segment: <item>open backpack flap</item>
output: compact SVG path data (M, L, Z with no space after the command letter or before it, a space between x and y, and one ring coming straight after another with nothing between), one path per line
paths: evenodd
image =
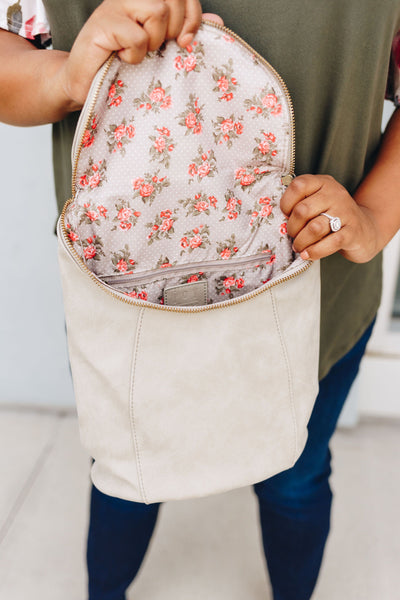
M91 472L94 483L107 494L145 502L204 495L256 482L292 465L305 445L306 426L317 390L319 324L319 266L294 255L279 200L294 175L294 118L290 96L282 79L269 64L233 32L208 21L203 24L191 45L183 49L171 41L133 67L112 56L96 75L80 118L73 143L73 197L66 204L58 224L59 251L71 362L82 440L96 460Z

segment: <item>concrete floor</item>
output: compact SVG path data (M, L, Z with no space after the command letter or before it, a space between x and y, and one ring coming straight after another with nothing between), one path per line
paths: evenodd
M80 446L75 415L4 409L0 413L0 600L85 600L86 579L84 557L88 513L89 459ZM336 493L333 516L333 525L318 586L314 596L315 600L400 600L400 423L364 422L355 429L337 431L333 442L334 460L333 486ZM163 505L151 545L140 572L130 590L129 600L270 600L268 577L265 567L257 516L257 503L250 487L199 500L172 502Z

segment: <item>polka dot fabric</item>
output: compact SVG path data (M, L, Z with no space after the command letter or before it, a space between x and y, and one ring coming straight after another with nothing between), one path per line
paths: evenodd
M182 49L172 40L137 66L127 65L115 57L112 61L91 111L79 132L74 198L67 208L64 220L70 241L91 271L108 285L131 296L163 304L165 287L203 280L208 280L208 303L220 302L243 294L259 287L288 268L295 258L286 231L286 220L278 205L284 189L281 178L291 170L293 136L290 104L283 85L276 73L239 40L213 25L203 24L191 45Z

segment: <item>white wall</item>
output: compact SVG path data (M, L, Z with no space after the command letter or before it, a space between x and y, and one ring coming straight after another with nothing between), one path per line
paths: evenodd
M0 403L47 406L72 406L74 402L66 349L62 301L56 254L56 237L53 232L57 215L51 166L51 126L32 128L13 128L0 123L0 180L1 190L0 235L1 262L3 275L0 287Z

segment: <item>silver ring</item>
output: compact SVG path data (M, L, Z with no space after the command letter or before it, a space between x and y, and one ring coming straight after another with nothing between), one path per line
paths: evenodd
M342 225L341 220L339 217L334 217L328 214L329 213L322 212L320 214L328 218L330 226L331 232L337 232L341 229Z

